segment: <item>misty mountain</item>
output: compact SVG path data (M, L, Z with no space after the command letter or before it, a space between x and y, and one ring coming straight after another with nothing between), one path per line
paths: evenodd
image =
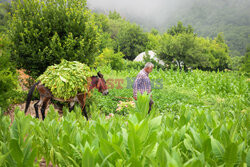
M155 1L147 0L125 0L127 1L119 0L88 0L87 4L90 9L95 12L107 13L115 10L121 14L121 16L132 22L136 23L143 27L145 31L149 31L153 28L157 29L161 32L165 32L170 27L177 24L178 21L182 21L186 25L192 25L196 33L200 36L216 37L218 33L223 32L225 39L231 50L231 55L236 56L242 55L244 54L247 43L250 43L250 0L222 0L218 1L214 0L192 0L188 1L182 0L153 0Z

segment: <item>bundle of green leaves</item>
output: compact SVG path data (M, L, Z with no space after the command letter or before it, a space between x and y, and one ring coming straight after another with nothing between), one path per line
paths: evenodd
M40 80L42 84L43 84L48 88L51 90L52 94L56 97L65 99L65 100L75 96L80 92L82 93L87 92L87 78L91 76L91 72L89 67L86 65L77 61L72 61L62 60L60 64L56 64L52 66L49 66L45 72L40 76L39 76L37 80Z

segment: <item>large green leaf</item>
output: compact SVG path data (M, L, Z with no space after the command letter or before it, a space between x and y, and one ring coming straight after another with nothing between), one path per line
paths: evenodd
M150 130L154 131L158 129L159 128L161 124L162 116L157 116L159 117L156 117L149 121Z
M4 164L7 157L10 153L11 152L5 153L7 154L2 155L0 151L0 166L4 166L2 165Z
M10 144L10 146L11 154L13 158L16 162L18 166L22 166L23 156L23 154L20 147L18 143L18 140L16 139L11 139Z
M190 128L191 130L191 132L195 142L194 141L197 150L201 151L202 147L202 145L200 137L198 133L192 128Z
M128 122L129 127L128 136L128 145L129 151L132 157L135 157L140 156L141 150L142 148L142 144L139 137L137 136L134 125L129 121Z
M236 162L238 157L237 154L238 151L237 150L238 148L236 144L234 143L230 143L232 144L228 145L225 151L225 153L224 157L225 165L229 167L234 166Z
M184 167L201 167L202 165L201 161L197 158L195 157L187 161L184 165Z
M209 157L212 149L211 146L211 140L212 139L208 138L203 142L203 151L205 155L205 157Z
M34 161L37 154L37 149L32 149L32 152L31 149L31 145L33 137L29 138L29 139L25 148L23 152L24 154L23 165L24 167L27 166L33 166Z
M149 128L148 119L144 119L139 125L139 128L138 125L134 128L136 128L135 131L136 129L136 134L140 139L140 141L146 141L149 131Z
M247 166L248 167L250 166L250 150L249 149L246 156L246 160Z
M220 160L222 160L224 156L225 150L223 146L222 146L220 142L212 137L211 138L211 142L212 150L215 156L216 157Z
M96 132L99 138L101 139L102 138L107 140L108 138L107 133L106 135L106 131L100 124L96 124Z
M82 156L82 167L90 167L95 165L95 159L93 154L89 147L86 148L85 146L85 151Z
M165 145L162 141L158 147L156 155L156 157L158 161L157 161L160 167L162 167L166 166L167 162L167 155L165 153Z

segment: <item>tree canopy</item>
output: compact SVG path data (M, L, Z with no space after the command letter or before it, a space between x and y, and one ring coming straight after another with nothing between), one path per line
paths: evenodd
M16 61L18 66L27 69L33 76L37 76L46 70L47 66L59 63L62 58L68 60L77 60L89 65L94 63L95 57L97 54L99 42L99 34L91 13L86 7L86 0L66 0L68 1L61 0L57 1L51 0L40 1L32 0L24 0L22 1L17 1L13 3L13 16L10 21L9 32L8 31L9 37L12 43L11 48L12 60Z

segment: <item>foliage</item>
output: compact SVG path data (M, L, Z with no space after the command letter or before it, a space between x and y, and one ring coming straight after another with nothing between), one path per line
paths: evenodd
M124 57L123 53L120 52L116 53L115 54L113 49L105 48L101 54L97 57L96 58L95 62L95 66L106 66L104 65L110 64L112 68L112 69L117 70L122 70L124 67L124 61L123 57Z
M168 25L175 24L179 19L185 24L191 24L194 28L196 33L200 35L200 36L213 38L217 36L217 33L224 32L226 42L229 46L231 52L230 53L231 56L238 56L234 55L237 51L240 55L244 55L245 51L245 47L250 41L248 34L250 34L250 29L249 25L250 21L249 17L250 13L248 9L250 4L249 1L242 1L239 5L235 6L236 0L224 1L219 2L215 5L216 1L212 0L212 1L205 0L205 1L194 0L190 7L182 8L184 9L179 11L168 21ZM165 28L167 25L164 25Z
M96 14L95 20L97 25L100 25L101 30L101 39L102 41L100 47L101 50L107 47L109 48L113 48L116 52L120 52L121 51L125 56L124 58L131 60L135 58L138 54L146 49L147 41L148 43L148 38L147 34L143 32L143 30L140 26L131 23L122 18L121 17L116 11L109 13L108 17L105 16L100 14ZM149 44L152 45L154 44Z
M220 34L213 40L195 36L192 34L182 33L173 36L168 34L163 34L163 35L160 41L160 45L157 50L157 54L159 58L163 60L167 63L171 63L176 61L179 65L182 61L185 67L189 67L202 69L207 70L215 70L219 69L221 70L227 68L230 62L230 58L228 52L228 48Z
M147 111L144 101L150 97L140 97L137 104L138 110L129 113L127 117L116 115L107 119L103 115L95 116L88 122L82 119L80 107L75 108L75 112L67 113L58 122L59 116L51 106L45 121L38 120L29 116L25 116L23 112L16 110L13 125L9 128L10 119L7 117L0 117L1 125L0 129L1 153L2 166L20 166L28 162L30 167L38 164L40 159L44 157L47 163L52 162L53 165L64 166L69 166L70 164L74 166L93 166L97 165L102 166L127 166L130 164L134 166L143 166L147 165L160 166L175 164L174 166L192 166L192 164L199 164L199 166L217 166L221 165L232 166L237 165L242 166L246 165L247 161L246 155L249 150L249 146L247 143L247 136L249 132L245 123L248 115L233 112L234 117L227 115L223 119L219 119L223 114L219 112L211 111L204 109L195 110L194 108L186 106L182 106L182 111L176 112L169 112L163 115L158 113L154 110L152 114L148 115L140 111ZM35 156L39 161L34 162ZM30 154L26 153L29 149Z
M111 23L111 21L106 15L102 14L93 13L95 22L98 27L98 30L100 35L99 39L100 39L99 51L101 52L106 48L115 48L115 41L111 38L111 34L112 34L110 30L112 26Z
M157 30L153 29L152 29L150 33L147 33L148 39L148 41L146 47L148 50L155 50L159 47L159 43L161 38L161 36L158 32Z
M229 68L235 71L237 71L241 70L243 64L244 56L236 56L231 58L231 63L229 64Z
M52 65L54 66L49 66L45 72L40 76L39 76L37 80L40 80L42 84L43 84L48 88L49 88L53 95L54 96L58 98L68 99L76 96L79 92L83 93L87 92L88 88L88 80L87 80L91 75L90 68L86 65L82 63L75 61L71 62L66 60L62 60L60 64Z
M127 60L125 60L125 69L134 69L139 70L143 68L145 64L142 62L138 62Z
M188 25L188 27L183 26L182 22L180 20L177 24L177 26L173 26L167 30L167 33L173 36L179 34L183 33L192 34L194 33L194 31L191 25Z
M111 12L113 11L109 11L109 16L108 14L109 19L116 20L122 19L121 18L121 17L119 13L115 11Z
M121 28L121 31L118 32L116 41L117 43L116 51L122 51L120 52L124 53L126 59L133 60L138 54L142 52L146 49L146 45L148 40L147 36L140 27L134 24L129 25L129 24Z
M7 30L6 29L7 23L8 18L9 20L9 16L8 14L11 10L10 3L7 1L2 1L4 2L0 2L0 32L3 31Z
M173 106L174 110L181 110L181 105L190 105L199 107L211 104L211 110L222 111L234 110L241 111L249 105L247 100L249 88L247 78L236 72L209 72L197 70L193 70L188 72L170 70L154 69L150 74L151 86L153 90L153 99L158 99L154 102L161 112L168 112L172 111L171 106ZM98 67L97 70L103 72L106 80L118 78L123 79L124 83L121 88L118 89L118 83L114 81L106 83L109 88L112 83L114 88L109 90L109 96L105 97L98 94L95 94L99 102L97 105L103 113L114 113L117 108L117 103L120 101L127 101L116 97L124 97L128 98L133 97L133 89L132 91L133 80L137 75L139 71L144 67L140 68L127 68L119 72L111 70L111 67ZM225 100L225 103L216 105L214 104L217 98ZM239 97L237 102L232 102L232 97ZM201 104L201 100L206 101Z
M11 19L8 33L12 43L11 49L12 53L12 59L16 62L18 66L26 69L33 76L37 76L44 72L49 65L53 65L55 63L59 63L62 58L71 61L75 60L85 63L89 65L93 63L98 49L99 39L96 25L95 25L93 17L86 7L86 1L78 0L74 0L65 1L61 0L56 2L52 0L41 1L31 0L25 0L23 1L17 1L13 3L13 16Z
M10 61L10 55L6 47L8 46L8 42L5 37L1 35L0 40L0 77L0 107L5 110L13 101L13 99L15 96L15 90L17 87L17 80L18 82L17 75L15 69L13 65Z
M243 61L242 67L242 71L245 71L249 76L250 72L250 43L247 47L247 48Z
M94 96L98 99L97 104L89 107L91 114L91 118L88 122L81 116L81 108L76 106L74 112L68 113L65 109L63 117L59 116L51 106L44 121L36 119L17 109L15 113L15 120L10 127L10 117L0 115L0 152L1 166L25 166L26 162L30 166L37 166L43 156L47 163L52 162L53 166L130 166L178 166L246 166L249 162L249 124L250 117L249 112L249 86L247 77L237 72L211 72L196 70L192 72L175 71L171 70L166 71L160 70L152 70L149 76L151 80L162 79L163 89L153 89L152 96L155 103L149 116L147 112L150 95L139 95L134 108L130 108L127 115L113 114L108 113L115 113L120 100L115 96L132 97L132 88L115 89L109 90L111 96L103 96L96 91ZM135 77L139 71L132 69L117 71L105 66L97 68L107 77ZM106 112L109 117L104 117ZM34 156L38 161L33 161ZM125 100L121 100L125 105Z

